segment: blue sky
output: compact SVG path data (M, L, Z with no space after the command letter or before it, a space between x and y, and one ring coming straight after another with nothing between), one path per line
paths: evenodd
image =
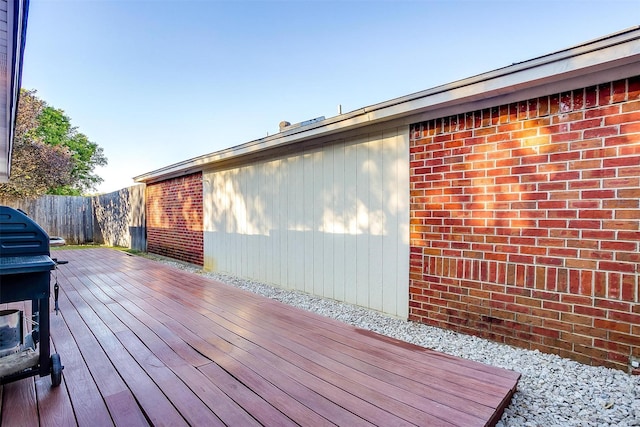
M640 24L640 0L546 1L323 1L90 0L31 0L23 76L23 88L36 89L43 100L67 113L79 130L103 148L110 164L96 171L106 180L97 190L108 193L133 184L132 177L173 163L251 141L277 132L279 121L299 122L321 116L336 116L339 103L346 112L537 57Z

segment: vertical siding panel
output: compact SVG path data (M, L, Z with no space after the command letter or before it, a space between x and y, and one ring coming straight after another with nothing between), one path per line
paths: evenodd
M398 191L398 245L397 258L396 262L398 275L396 283L397 295L397 316L406 319L409 313L409 268L410 246L409 230L410 218L409 194L410 190L409 147L409 128L407 126L397 133L396 144L398 150L397 161Z
M243 275L242 262L242 258L243 254L242 249L242 234L244 230L242 218L241 205L242 189L243 191L242 180L242 168L232 171L233 179L233 215L232 228L233 244L232 242L233 252L237 255L230 259L233 266L233 271L240 275Z
M323 239L323 262L320 266L323 273L323 295L328 298L334 298L333 269L334 271L333 247L333 243L335 236L335 222L336 218L335 209L335 190L333 185L334 165L334 145L329 145L324 148L323 163L323 179L321 203L322 203L320 221L321 227L320 234Z
M252 165L250 173L248 177L248 188L250 188L248 197L250 208L247 209L247 215L249 228L247 233L248 255L247 261L249 270L251 271L251 277L256 279L262 277L263 270L262 253L262 248L259 239L259 234L262 227L262 220L261 211L263 207L261 202L262 198L258 196L258 178L265 163L261 162L256 164Z
M253 164L242 168L242 192L241 192L243 203L240 204L243 221L241 236L242 266L242 275L245 277L253 278L249 263L249 255L250 247L248 243L250 230L250 220L249 216L252 209L252 203L251 199L249 177L250 177L249 170L254 168Z
M281 186L279 190L280 201L279 205L280 213L280 224L279 228L280 238L280 250L279 254L280 268L280 280L279 284L285 288L292 288L291 281L289 277L289 269L291 253L288 251L288 247L291 230L290 224L291 212L291 207L293 204L293 199L291 195L292 182L291 177L291 162L289 158L285 158L280 163L278 169L281 178L280 181Z
M230 272L234 272L231 259L235 254L233 244L234 229L232 228L233 210L232 200L233 192L228 192L226 188L233 188L234 183L230 172L223 172L217 178L221 181L217 187L219 191L224 192L217 197L217 201L224 200L224 204L222 207L224 211L220 218L222 235L218 254L223 271ZM227 248L226 252L223 248Z
M257 250L254 239L254 230L256 226L255 220L256 214L255 216L256 205L255 207L253 179L258 165L252 164L245 169L244 180L245 178L245 190L243 193L245 201L245 229L243 235L244 252L245 256L243 264L246 272L246 276L252 278L256 277L255 269L256 265L252 260Z
M369 144L369 165L368 169L369 181L369 203L368 207L369 213L369 279L368 283L369 293L369 307L378 310L382 310L383 302L382 276L384 260L382 256L383 251L382 242L382 237L386 229L383 200L383 172L383 158L382 154L383 146L383 135L381 133L372 135Z
M397 282L398 273L397 269L398 247L398 223L399 174L397 163L399 154L397 144L397 130L383 133L383 170L384 174L383 189L385 220L386 229L383 237L382 250L382 260L383 302L382 311L391 314L397 314L398 307Z
M249 243L252 248L252 253L248 263L253 266L255 278L263 281L267 281L267 255L265 246L264 231L267 227L267 213L268 199L270 192L269 179L265 176L266 162L258 162L254 168L254 172L251 176L252 198L251 196L253 208L250 213L252 226L249 237Z
M208 218L202 217L207 231L204 236L209 235L209 240L205 244L206 255L210 260L209 268L213 271L220 271L223 267L220 257L220 248L222 236L224 235L224 225L222 216L226 214L226 209L224 209L218 196L218 188L220 177L215 173L211 172L206 174L205 176L209 183L208 187L204 187L206 192L205 200L203 200L204 206L204 210L203 215L211 216ZM206 224L210 226L207 228Z
M242 190L241 194L242 202L240 205L242 217L241 249L242 253L242 275L245 277L251 277L251 271L249 271L249 247L248 243L249 225L249 216L248 212L251 212L251 198L249 195L249 170L254 167L251 165L243 168L241 177L242 181Z
M344 193L345 199L345 208L344 212L345 222L345 249L344 253L345 265L345 301L353 304L357 303L357 275L356 262L357 258L356 249L357 251L356 239L358 231L357 222L357 209L358 205L357 182L358 167L357 160L357 149L358 143L363 141L349 141L345 143Z
M221 245L227 248L227 253L222 252L218 254L222 271L231 273L235 271L231 262L231 258L229 254L234 252L233 242L231 239L232 228L233 208L232 200L233 195L229 189L233 184L229 171L225 172L216 172L216 178L219 182L216 187L219 193L216 197L216 203L222 203L221 209L225 210L219 218L220 224L220 231L222 232Z
M304 206L305 201L304 196L304 157L295 157L293 162L294 170L292 176L292 182L294 183L293 218L293 222L291 226L291 232L294 238L292 243L289 247L290 254L294 256L291 264L293 268L293 283L295 289L305 291L305 272L304 268L305 254L306 249L305 245L304 232L305 223L304 218Z
M270 242L270 246L272 269L272 273L270 283L280 284L280 260L281 256L280 249L280 221L282 201L281 200L281 191L287 191L282 187L284 183L280 181L280 172L281 159L276 159L271 164L271 172L273 177L272 181L271 206L271 217L270 228L267 237Z
M301 248L295 249L298 244L297 221L301 207L301 202L298 198L298 187L300 184L297 170L299 166L298 159L292 156L288 160L288 174L289 188L287 226L287 249L288 253L286 266L288 281L288 288L294 289L297 288L297 271L300 267L298 257L302 255L300 253Z
M265 281L267 278L267 254L266 247L265 230L268 229L267 224L267 202L270 192L269 185L269 179L265 174L266 162L261 162L256 165L256 171L252 181L254 208L252 211L253 218L256 226L251 237L253 242L251 246L255 246L254 256L249 262L257 267L254 272L256 278Z
M249 265L249 254L250 248L248 243L249 239L250 224L249 221L249 213L251 210L251 198L249 194L249 182L250 170L254 169L254 165L250 165L242 169L242 189L241 196L242 204L241 202L242 225L241 240L242 262L242 275L245 277L252 277Z
M243 190L241 177L242 170L241 168L233 171L233 202L232 240L233 252L237 255L229 260L233 266L233 271L240 275L243 275L242 264L242 235L243 229L240 201L241 195Z
M229 222L229 233L230 247L231 251L235 256L229 258L229 264L234 274L242 274L240 259L242 255L240 242L240 216L238 212L238 194L242 189L240 186L239 173L239 169L235 170L229 172L229 179L231 183L231 208Z
M356 221L357 232L356 239L356 303L365 307L369 306L369 291L368 287L369 279L369 193L369 143L368 138L356 145L356 202L357 206Z
M202 211L203 221L203 268L206 270L212 270L211 246L212 222L213 214L211 210L212 203L211 202L211 187L210 182L211 176L207 173L203 172L202 177L203 181L202 190L202 197L203 207Z
M214 234L213 238L216 242L212 246L216 252L211 255L214 261L214 265L215 271L221 271L230 272L229 266L226 261L226 257L222 247L228 247L227 240L228 236L227 223L229 213L228 204L228 200L225 194L220 194L221 186L223 189L227 179L217 174L211 174L212 197L211 206L212 211L217 213L212 222L214 225Z
M272 276L271 261L272 253L267 246L268 242L267 240L271 216L272 190L272 176L269 172L271 166L271 162L260 162L260 172L257 176L256 194L261 205L260 220L260 227L256 234L259 240L260 252L260 258L259 262L260 268L260 280L270 283L272 282Z
M220 271L222 267L220 256L220 241L224 232L222 228L221 216L226 212L220 205L220 200L217 196L217 188L219 177L214 173L208 173L204 175L204 179L208 181L208 186L203 186L205 193L203 199L203 222L205 229L205 239L208 235L208 238L205 242L205 257L210 260L205 262L205 268L215 271Z
M249 277L256 279L260 277L261 273L261 247L258 238L258 232L261 227L260 208L261 210L260 201L257 196L257 177L260 173L263 162L251 165L247 178L247 185L248 190L247 199L247 221L248 225L247 236L247 266L250 273Z
M261 258L260 262L261 268L261 280L272 283L272 252L269 247L270 243L268 236L271 225L272 212L273 176L270 172L271 162L261 163L261 172L258 177L258 184L256 191L262 205L261 218L261 226L258 232L258 237L260 241L261 253Z
M338 142L271 160L258 162L233 169L209 173L206 189L207 218L205 223L207 256L215 263L217 270L265 281L290 289L295 289L368 307L406 318L408 313L409 223L409 207L408 130L392 129L384 132Z
M210 251L208 255L212 259L211 269L214 271L229 271L224 258L223 252L220 248L224 245L227 233L226 226L226 218L228 214L228 210L224 202L223 195L220 194L220 186L224 184L225 180L215 173L209 173L208 178L210 183L209 190L209 212L211 212L211 217L209 220L211 225L210 234Z
M323 149L318 149L313 152L312 158L313 162L313 184L312 182L313 209L311 218L313 219L312 229L313 241L313 253L311 269L313 273L313 295L324 295L324 276L323 272L324 264L324 232L322 229L322 222L323 214L326 208L324 197L324 157L326 157Z
M304 254L304 263L303 290L309 293L313 293L314 287L313 264L314 256L314 246L313 242L314 234L313 230L314 222L314 153L311 151L305 151L303 158L303 206L303 214Z
M215 240L211 238L213 233L214 228L212 222L214 218L212 208L213 208L212 197L212 187L211 183L213 178L212 174L207 173L203 173L203 232L204 236L203 241L204 262L203 267L207 270L214 270L213 259L213 254L216 252L212 246Z
M270 283L280 285L282 282L280 272L280 259L282 258L281 249L281 212L283 204L282 201L282 193L287 191L281 179L282 159L275 159L270 164L270 172L272 176L271 187L271 217L270 228L268 231L267 238L271 244L268 247L271 253L271 274Z
M343 141L333 146L334 160L333 174L334 214L333 221L334 225L333 248L333 255L334 259L333 268L333 292L334 298L341 301L345 300L345 241L345 234L347 226L345 219L345 191L346 187L345 172L345 145Z

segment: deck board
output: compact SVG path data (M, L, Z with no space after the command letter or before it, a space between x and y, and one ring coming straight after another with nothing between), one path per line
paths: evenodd
M429 365L425 364L418 367L405 364L407 356L411 352L401 351L397 355L389 351L389 345L382 354L378 354L379 347L366 342L366 337L357 337L362 339L357 341L351 337L340 334L329 328L319 333L319 323L317 318L303 329L305 319L298 318L295 323L285 323L277 321L278 313L273 312L273 316L266 316L255 328L263 332L259 335L268 334L270 339L277 340L279 336L271 331L275 328L285 328L290 331L288 335L293 333L297 336L295 342L289 338L284 341L285 345L293 346L302 354L310 351L312 355L320 354L321 357L328 357L356 370L361 371L366 375L379 379L389 384L399 383L417 392L415 385L429 385L432 392L436 392L440 389L438 385L443 382L442 387L447 393L439 397L450 404L451 392L456 389L455 397L461 394L467 398L471 398L469 386L485 387L484 394L490 394L482 403L487 404L492 394L497 396L499 387L478 381L475 376L478 371L466 372L468 376L461 381L465 383L456 387L450 376L452 370L459 374L462 368L458 365L453 366L449 371L443 370L443 364ZM403 346L407 344L395 340L387 339L390 346L397 345ZM469 402L465 400L461 405L466 406Z
M50 316L51 324L51 329L56 331L55 351L65 355L64 365L63 386L67 389L67 393L57 393L61 396L67 396L73 403L73 411L78 425L83 426L106 425L112 423L110 415L104 401L101 397L97 386L91 375L90 371L84 360L77 343L68 328L62 314ZM42 390L48 389L51 391L49 378L41 378Z
M51 314L51 340L65 367L62 386L51 389L49 378L30 378L0 387L0 418L3 425L244 425L345 425L388 425L479 426L495 424L513 394L519 377L517 373L450 356L370 332L207 279L154 261L113 250L101 249L56 251L56 258L71 261L57 270L60 287L60 315Z
M437 406L437 402L423 400L413 393L401 393L395 383L411 380L399 377L387 382L383 382L342 364L334 359L320 353L328 347L315 346L313 341L307 339L307 345L315 348L305 347L297 343L306 339L291 327L280 327L279 334L275 334L269 329L262 328L257 325L249 325L244 329L210 313L216 324L226 326L217 330L218 336L226 342L224 350L230 353L242 349L261 358L265 358L268 366L270 365L289 375L310 373L312 377L304 382L312 385L313 375L335 386L332 395L346 389L361 395L367 396L367 400L378 401L386 411L399 415L404 419L414 423L426 421L433 423L451 418L462 422L466 425L477 423L477 419L470 419L465 412L451 412L449 407L441 404L438 408L438 418L431 419L417 408L426 405ZM350 408L358 413L370 415L371 408L366 401L360 401L357 408ZM279 343L284 336L289 348L285 347ZM340 399L341 404L345 404L346 400ZM199 335L206 334L202 330ZM296 351L289 350L294 347ZM446 400L446 395L441 397Z
M286 337L285 342L292 342L291 337L297 334L290 328L280 328L277 336L257 325L251 325L255 330L245 329L221 317L215 316L212 312L199 309L199 318L190 319L188 315L182 313L181 309L194 303L176 294L163 302L156 301L157 307L193 330L197 331L198 336L205 337L212 343L219 341L218 347L222 346L222 354L236 354L242 349L248 353L240 356L241 360L248 358L250 354L259 357L251 365L263 364L262 375L267 375L266 380L279 381L274 379L270 367L277 367L280 372L285 372L289 375L307 375L307 379L302 381L310 387L320 387L314 376L326 381L325 385L334 385L330 394L343 405L351 401L356 407L348 408L375 421L380 421L380 417L387 416L391 424L403 423L399 416L416 424L427 423L442 423L449 407L440 405L438 417L432 417L415 408L424 403L434 406L435 402L423 402L410 393L394 394L395 385L391 383L375 383L371 376L358 376L359 382L352 377L358 373L353 370L346 372L330 358L324 358L322 365L314 361L315 370L308 364L301 370L295 363L313 362L310 359L305 359L277 344L278 338ZM367 400L353 399L343 389L363 395L383 406L385 411L380 411ZM466 413L457 412L449 415L465 425L471 425L479 421L469 418ZM319 359L322 355L308 349L301 350L308 358ZM215 328L215 334L207 324L207 314L214 317L214 324L221 327ZM412 401L414 406L398 400L398 395ZM305 396L297 394L297 400L305 399ZM277 373L281 382L288 380ZM335 407L332 412L336 412L341 408ZM264 364L260 359L267 359ZM313 402L319 397L314 396ZM390 413L397 416L389 417ZM288 391L293 392L289 386Z
M57 393L52 389L49 377L38 377L33 378L35 379L36 393L38 404L38 411L41 423L48 425L72 425L76 423L76 419L69 394L65 393ZM51 352L54 353L58 351L54 343L51 343ZM63 377L61 387L66 387L66 379ZM95 418L92 424L95 425Z
M122 379L91 331L68 299L71 289L67 288L67 292L60 291L60 306L65 309L60 314L81 354L81 359L75 359L73 354L64 352L64 348L60 348L61 361L64 366L63 377L70 379L68 393L73 397L78 392L81 396L78 400L78 405L82 404L85 398L94 401L104 400L108 413L114 425L148 425L146 418L130 390ZM73 364L76 360L80 364L86 367L96 387L91 385L87 376L71 384L78 372ZM61 327L57 328L52 327L51 332L55 342L58 343L58 334L61 334L60 341L67 339L65 330ZM84 424L81 414L77 414L78 424ZM97 408L96 415L102 415L102 408ZM91 422L91 414L89 414L89 422ZM87 388L81 388L84 384ZM104 419L105 424L109 423ZM85 367L80 367L83 371ZM73 374L69 373L74 370Z

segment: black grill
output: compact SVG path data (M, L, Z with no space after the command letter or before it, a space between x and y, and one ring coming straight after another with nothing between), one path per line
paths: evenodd
M0 384L35 375L46 376L53 372L52 385L59 385L61 368L57 354L50 357L49 326L50 272L56 268L56 263L50 256L49 236L42 228L24 213L6 206L0 206L0 303L7 303L31 300L33 328L29 338L21 337L21 345L18 353L0 358ZM19 353L24 353L21 361L24 365L27 353L31 354L32 366L25 367L20 364L14 364L13 359L18 359Z

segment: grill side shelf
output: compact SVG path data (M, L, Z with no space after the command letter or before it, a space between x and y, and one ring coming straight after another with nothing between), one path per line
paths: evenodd
M33 273L53 270L55 267L55 262L47 255L30 255L28 256L20 256L0 257L0 275L22 274L27 273Z

